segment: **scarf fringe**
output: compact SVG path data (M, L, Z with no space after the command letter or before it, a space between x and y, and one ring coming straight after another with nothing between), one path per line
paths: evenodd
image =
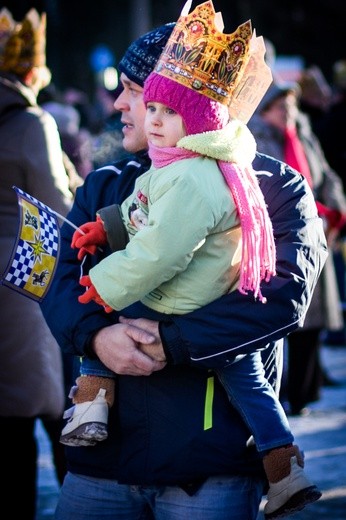
M262 303L266 303L266 299L262 294L260 286L262 281L268 282L276 273L276 252L272 225L263 196L254 171L250 168L241 168L237 164L221 161L217 161L234 198L238 210L242 231L242 257L238 290L243 294L247 295L250 290L254 293L254 297L259 299Z

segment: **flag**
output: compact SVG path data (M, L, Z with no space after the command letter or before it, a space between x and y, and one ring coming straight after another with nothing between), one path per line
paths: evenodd
M48 291L54 276L58 261L60 248L60 231L56 213L47 206L22 190L14 186L13 187L17 194L20 211L20 218L18 234L9 263L3 275L1 275L0 283L36 301L42 301Z

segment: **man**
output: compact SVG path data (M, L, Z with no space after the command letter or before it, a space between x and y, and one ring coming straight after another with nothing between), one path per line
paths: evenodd
M265 488L261 462L253 446L247 446L249 434L241 418L232 408L211 369L224 365L230 355L266 347L267 373L274 384L277 374L275 353L282 343L274 341L296 328L303 319L313 289L327 254L325 240L312 195L305 181L285 165L270 158L258 155L253 164L256 171L266 170L260 177L261 188L266 197L277 243L277 276L262 289L269 302L264 305L236 291L190 314L155 322L153 311L143 311L142 319L130 321L139 314L136 305L123 312L130 320L119 318L117 313L106 314L97 304L81 305L76 301L82 290L78 284L80 269L76 251L69 247L74 230L65 225L62 229L62 247L59 268L53 285L41 309L63 350L77 355L96 356L118 375L116 403L110 413L108 439L91 448L77 447L67 448L69 471L62 488L56 514L56 520L123 518L187 519L193 516L211 520L255 520ZM135 155L89 174L83 187L77 190L75 203L69 217L77 226L94 219L98 209L121 201L131 192L135 179L150 167L143 125L145 114L142 93L143 82L155 65L172 29L172 23L149 33L132 44L119 64L124 89L114 106L122 112L124 148ZM94 256L88 255L83 267L84 273L110 251L106 249Z

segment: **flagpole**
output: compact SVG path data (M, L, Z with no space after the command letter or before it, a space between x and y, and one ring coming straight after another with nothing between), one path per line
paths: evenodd
M71 221L59 213L54 210L53 210L50 208L49 208L51 212L64 221L76 230L77 230L82 234L84 235L86 233L82 230Z
M53 210L50 208L49 208L51 212L64 221L76 230L83 235L87 234L82 230L82 229L77 226L71 221L65 217L54 210ZM100 252L104 252L102 248L98 246L97 248Z

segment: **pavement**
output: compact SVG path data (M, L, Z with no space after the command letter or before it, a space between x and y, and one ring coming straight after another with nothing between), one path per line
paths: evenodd
M332 387L323 387L321 398L318 402L310 404L310 414L303 417L289 417L289 421L297 443L304 452L306 473L322 492L322 496L319 500L302 511L288 517L291 520L346 520L346 346L330 346L324 345L321 350L322 362L329 376L340 384ZM38 484L39 488L37 520L53 520L55 507L58 499L59 487L54 471L49 441L39 421L37 425L37 435L39 446L39 456L38 463L39 467ZM265 502L263 500L257 520L264 520L263 507Z

